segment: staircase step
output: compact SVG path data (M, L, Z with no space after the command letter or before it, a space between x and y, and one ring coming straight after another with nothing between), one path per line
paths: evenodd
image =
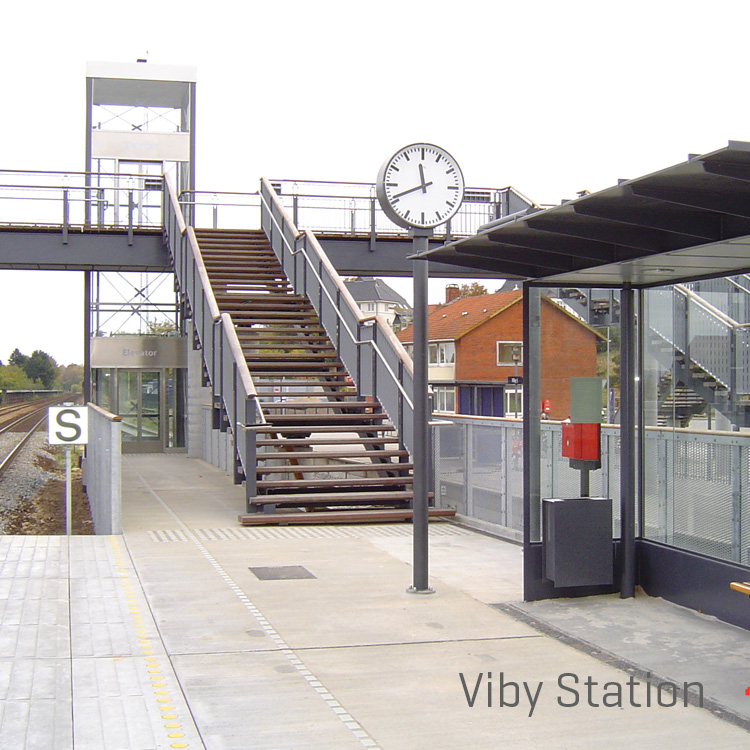
M257 475L267 475L273 473L317 473L328 472L355 473L409 471L413 469L413 464L388 462L379 464L359 462L336 464L309 464L286 466L278 466L258 467L256 471ZM317 458L323 457L318 454Z
M276 460L318 460L323 458L328 459L389 458L408 458L408 452L404 450L358 451L343 451L265 451L256 453L257 461ZM383 463L386 467L390 464L401 467L399 463L388 461Z
M330 524L353 523L383 523L412 521L414 511L406 509L378 509L358 510L269 513L251 513L238 515L238 522L243 526L274 525ZM428 508L428 518L432 519L449 518L454 517L456 513L455 509Z
M297 507L304 506L328 506L337 505L352 506L365 504L370 505L403 505L413 500L413 491L385 491L383 492L341 492L319 493L315 495L308 495L292 494L262 495L251 498L249 504L257 506L268 505Z
M265 424L253 425L246 427L257 432L262 433L295 434L323 433L330 432L340 433L344 432L349 433L357 433L362 432L369 433L393 431L394 427L390 424L372 425L321 425L317 424L305 425L286 425L270 424ZM358 438L352 437L349 442L359 442Z
M335 437L295 438L274 438L258 439L255 444L259 447L267 447L286 448L320 446L341 445L349 446L356 445L396 445L400 442L397 437L382 436L378 437ZM372 455L378 455L378 449L372 449ZM292 454L293 450L288 452Z

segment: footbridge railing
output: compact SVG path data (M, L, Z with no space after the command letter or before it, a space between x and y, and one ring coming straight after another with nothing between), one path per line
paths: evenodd
M413 376L412 361L391 329L380 316L364 316L313 234L309 231L299 232L270 181L263 179L260 188L261 224L279 261L295 291L308 297L316 311L322 324L356 385L359 395L376 397L398 430L400 440L409 451L413 452Z
M331 236L368 238L372 244L379 238L405 238L408 231L393 223L382 210L376 198L375 185L371 183L314 181L279 179L268 180L280 204L284 206L296 227ZM499 188L467 188L461 208L451 222L435 228L435 236L440 239L473 235L484 224L532 206L533 202L511 187ZM214 191L186 191L179 197L196 226L228 229L250 227L255 219L261 200L259 192L245 193Z
M260 402L245 359L230 315L220 313L201 257L193 228L186 226L174 188L167 176L164 195L166 240L172 257L180 291L190 306L195 334L200 343L213 394L213 427L224 432L229 429L234 439L235 455L235 483L241 483L244 473L247 497L256 495L255 453L256 449L255 431L247 427L265 422Z

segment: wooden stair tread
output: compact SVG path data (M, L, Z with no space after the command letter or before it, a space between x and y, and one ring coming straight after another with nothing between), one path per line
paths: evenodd
M331 452L325 451L279 451L257 452L257 461L276 460L315 460L324 459L363 458L367 459L380 458L393 458L408 457L408 452L404 450L384 450L382 451L335 451ZM388 465L401 466L396 462L387 461L382 464L372 462L374 466Z
M316 524L379 523L400 521L404 522L412 520L414 512L410 509L374 509L370 510L322 511L310 512L254 513L240 514L237 519L242 526ZM456 513L455 509L428 508L428 518L432 519L449 518L454 517Z
M272 432L282 434L315 433L335 432L340 433L375 432L390 431L394 430L393 425L388 424L360 425L352 425L348 424L343 426L343 430L341 425L295 425L261 424L259 425L250 425L245 428L259 432ZM352 437L350 442L358 442L357 438Z
M362 462L350 462L338 464L310 464L277 466L257 467L256 474L261 475L285 473L310 473L333 472L357 472L410 471L414 468L412 464L391 462L380 463ZM292 453L288 455L279 457L290 459L295 458ZM315 458L328 458L319 454Z
M391 445L398 444L398 438L386 436L370 437L337 437L333 437L286 438L264 439L258 439L255 444L259 447L269 447L284 446L289 447L323 445L383 445L387 444ZM377 450L371 451L377 455Z

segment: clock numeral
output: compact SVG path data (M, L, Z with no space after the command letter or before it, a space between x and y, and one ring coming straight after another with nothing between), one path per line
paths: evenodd
M421 159L424 160L425 156L425 149L423 148L421 148Z
M439 221L441 218L441 213L438 211L436 211L436 216Z
M455 205L455 202L446 201L447 206L451 208Z
M404 158L407 160L405 161L410 161L410 159L408 153L404 152Z
M398 185L398 183L392 182L387 182L386 185L388 187L397 187Z
M446 170L446 174L450 174L454 173L455 169L451 167L450 169Z
M410 210L407 210L404 215L403 218L407 220L410 214Z
M459 187L457 186L448 186L449 191L450 190L453 190L458 191L459 189Z
M423 212L421 212L421 223L424 224L425 222L425 213Z
M391 165L391 169L396 172L400 171L399 170L399 168L394 165Z
M438 153L436 158L435 161L437 163L439 163L442 158L442 154L440 154Z
M399 202L400 198L396 197L391 199L391 204L394 205Z

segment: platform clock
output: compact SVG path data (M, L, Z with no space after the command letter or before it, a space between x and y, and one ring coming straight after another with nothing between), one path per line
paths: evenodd
M397 225L409 228L432 228L448 221L458 210L463 199L464 183L462 172L456 160L445 150L435 145L426 143L414 143L402 148L390 157L381 167L376 184L376 193L384 213Z

